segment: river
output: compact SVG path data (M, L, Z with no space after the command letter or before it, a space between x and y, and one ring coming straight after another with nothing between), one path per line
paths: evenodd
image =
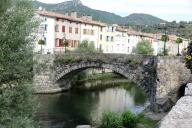
M58 94L46 95L38 95L36 96L39 102L40 102L40 106L37 112L37 118L40 122L42 128L75 128L76 125L90 124L94 124L98 123L102 113L106 111L110 111L121 112L127 109L129 109L137 113L141 112L144 108L147 102L145 95L142 89L139 88L135 85L127 82L125 83L116 83L109 86L103 88L101 82L99 88L94 89L90 90L87 90L75 88L69 91Z

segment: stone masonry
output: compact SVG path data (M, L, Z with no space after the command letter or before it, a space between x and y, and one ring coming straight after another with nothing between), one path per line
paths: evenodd
M192 83L188 84L185 90L186 90L185 92L185 96L180 99L168 114L168 115L164 117L160 125L160 128L192 128Z
M69 89L70 89L72 77L77 73L83 70L90 68L106 68L111 70L124 76L129 80L134 82L144 90L150 101L152 105L159 99L172 94L174 91L174 94L182 82L187 82L190 72L185 68L183 61L182 63L182 58L178 57L165 57L147 56L137 55L109 54L95 53L93 54L77 54L55 55L37 55L33 58L38 62L34 66L34 73L35 71L34 80L34 88L36 91L36 93L54 93Z

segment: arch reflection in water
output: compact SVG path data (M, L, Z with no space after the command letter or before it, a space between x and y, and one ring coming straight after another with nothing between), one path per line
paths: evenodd
M92 91L79 90L77 89L66 92L62 94L48 95L39 95L38 98L41 104L41 106L37 114L37 118L41 121L42 121L42 128L73 128L77 125L82 124L90 124L94 122L97 122L101 116L103 112L108 111L122 112L123 111L127 109L130 109L135 112L139 112L142 111L146 102L145 96L141 89L133 85L127 83L116 87L103 89L99 90L99 89ZM50 125L45 126L45 123Z

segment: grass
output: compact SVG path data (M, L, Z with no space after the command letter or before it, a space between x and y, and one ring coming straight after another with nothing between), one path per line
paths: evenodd
M134 113L129 110L124 111L122 114L119 114L115 112L104 112L101 118L101 121L98 127L99 128L154 128L154 127L158 122L158 121L150 119L150 118L144 116L144 114L138 114L138 115Z
M154 126L160 121L156 120L152 120L151 118L145 117L143 113L142 113L138 115L138 118L139 122L136 128L141 128L142 125L142 128L154 128Z

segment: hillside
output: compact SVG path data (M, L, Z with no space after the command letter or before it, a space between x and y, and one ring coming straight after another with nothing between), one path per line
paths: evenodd
M126 25L124 24L142 25L151 25L158 24L166 21L163 20L158 18L151 15L145 14L132 14L126 17L122 17L113 13L92 9L88 7L83 5L83 3L79 0L73 0L71 1L67 1L62 3L56 4L48 4L42 3L38 1L34 1L34 6L37 8L41 6L42 7L47 9L48 10L63 13L75 11L78 12L78 15L89 15L93 16L94 21L95 20L104 22L112 24L121 24Z
M135 13L130 15L126 17L125 16L126 22L126 23L136 25L153 25L158 24L164 22L165 22L165 21L161 19L148 14Z

